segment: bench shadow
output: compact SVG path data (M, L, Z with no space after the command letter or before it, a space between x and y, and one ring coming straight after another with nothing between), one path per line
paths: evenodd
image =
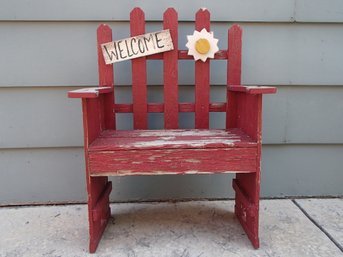
M205 242L217 245L222 248L243 247L252 248L243 230L235 216L233 210L233 206L229 205L221 206L217 203L208 201L210 202L190 202L168 203L149 203L127 204L111 204L112 218L109 223L103 236L103 240L108 241L112 241L118 244L134 240L137 245L144 246L157 246L171 240L175 242L179 240L188 240L190 244L197 243L201 244Z

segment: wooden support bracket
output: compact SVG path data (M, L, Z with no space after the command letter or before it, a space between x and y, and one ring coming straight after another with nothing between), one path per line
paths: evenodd
M100 196L95 206L92 211L93 220L94 222L100 220L107 220L109 213L110 210L109 210L108 206L109 196L112 189L112 182L108 182L104 190Z
M236 193L236 200L235 211L236 215L247 235L255 249L259 248L258 227L258 203L252 203L248 198L244 192L239 185L239 181L238 183L236 178L233 181L233 187Z
M237 182L237 179L233 179L232 184L235 191L237 195L238 200L239 199L243 206L243 208L247 215L248 215L251 217L255 217L257 212L257 210L256 206L252 203L250 201L241 189Z

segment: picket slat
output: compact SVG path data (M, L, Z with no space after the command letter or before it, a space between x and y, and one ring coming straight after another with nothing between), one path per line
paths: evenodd
M141 57L132 60L132 86L133 108L133 125L134 129L148 129L147 116L147 86L146 59L145 57ZM139 8L134 8L130 14L130 23L131 37L136 36L141 34L145 34L145 16L143 11Z
M163 25L164 29L169 29L173 40L174 50L163 53L164 63L164 126L165 129L174 129L178 128L178 19L177 12L172 8L170 8L165 11L163 19L164 19Z
M203 62L199 60L195 62L195 129L207 129L209 126L209 93L210 67L210 63L207 58L207 62ZM201 9L196 13L195 28L197 31L201 31L204 27L209 33L210 29L210 14L208 10L204 9Z
M228 65L227 76L228 76L227 80L227 84L230 85L241 85L241 67L242 45L242 30L240 26L236 24L235 24L229 29L228 34L228 47L230 50L228 53L229 62Z
M113 65L106 65L102 55L101 44L112 41L112 29L107 25L103 24L98 27L97 32L97 39L98 61L99 85L99 87L114 87L114 82ZM103 97L104 105L104 110L106 110L104 114L105 115L104 119L105 127L108 129L115 129L116 126L115 121L115 114L107 110L111 110L111 106L115 102L114 92L111 94L107 94Z
M235 24L228 30L228 48L230 49L228 53L228 60L229 58L227 69L227 86L234 85L241 85L241 67L242 45L242 30L239 25ZM228 128L236 126L235 121L233 117L237 117L237 104L234 96L235 92L230 92L228 89L227 94L227 99L231 99L229 100L227 105L226 120L226 127Z

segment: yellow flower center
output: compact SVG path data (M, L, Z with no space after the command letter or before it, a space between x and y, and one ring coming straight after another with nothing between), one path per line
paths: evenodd
M210 44L208 40L204 38L201 38L195 42L195 48L197 52L201 54L205 54L209 52L210 48Z

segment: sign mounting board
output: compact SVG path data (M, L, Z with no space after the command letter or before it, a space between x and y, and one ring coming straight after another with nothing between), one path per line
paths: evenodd
M170 33L169 29L150 33L133 37L115 41L107 43L101 45L102 51L106 64L110 64L113 63L145 56L163 52L173 50L173 44Z

